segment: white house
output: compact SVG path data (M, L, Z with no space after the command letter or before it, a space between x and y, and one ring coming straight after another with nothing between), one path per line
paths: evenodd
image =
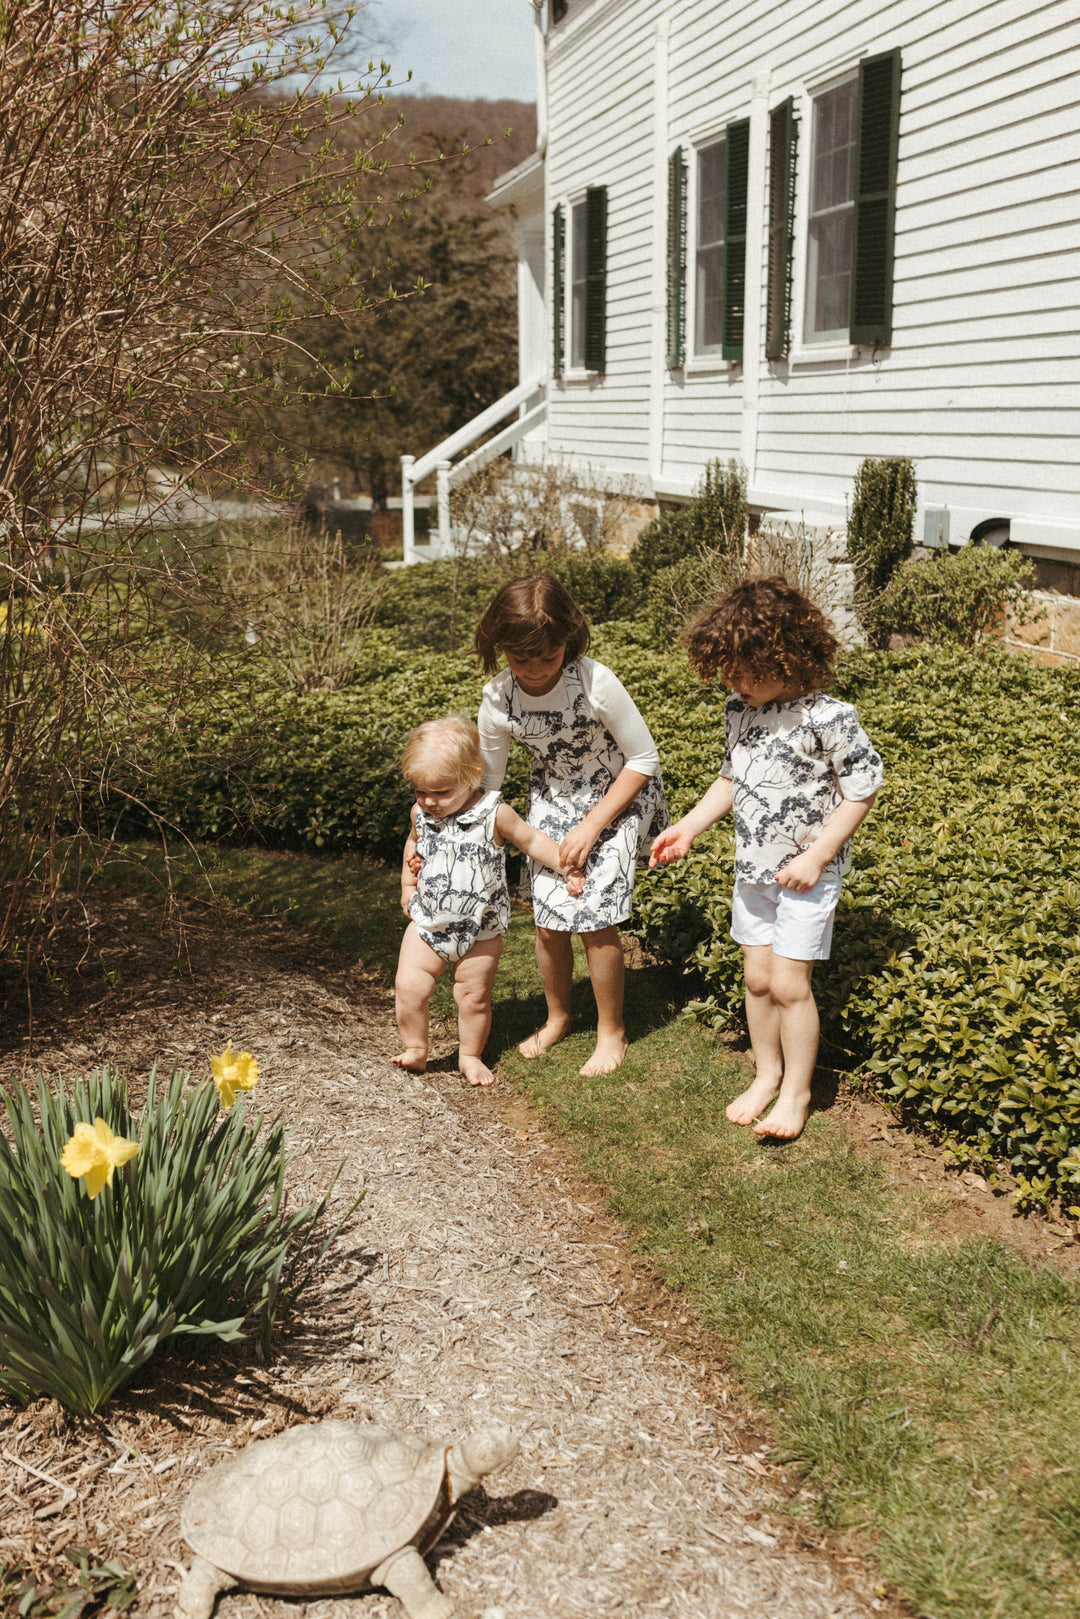
M1074 0L678 0L549 0L538 48L539 151L500 180L489 201L514 209L520 250L521 387L506 403L520 415L499 437L523 454L577 458L615 480L635 476L648 500L685 499L712 458L739 457L747 468L751 506L841 522L857 465L865 456L913 456L920 489L919 539L935 544L1005 537L1045 563L1044 576L1080 595L1080 9Z

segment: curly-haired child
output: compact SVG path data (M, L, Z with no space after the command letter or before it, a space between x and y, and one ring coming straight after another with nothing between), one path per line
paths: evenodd
M719 672L734 689L725 706L726 749L720 775L693 809L653 841L649 865L664 865L684 857L697 835L733 811L736 848L731 934L743 950L746 1014L756 1068L754 1082L726 1108L728 1118L765 1136L795 1138L806 1124L820 1024L811 986L814 961L828 959L842 877L851 865L852 835L868 814L883 779L882 761L863 730L854 707L827 695L838 644L822 611L781 577L753 579L738 587L691 629L687 644L692 667L706 681Z

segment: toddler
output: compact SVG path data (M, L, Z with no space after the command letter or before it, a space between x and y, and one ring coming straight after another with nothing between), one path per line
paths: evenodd
M806 1124L820 1025L811 985L814 960L828 959L842 877L850 867L852 835L868 813L883 779L882 764L852 706L826 694L838 645L822 612L781 576L744 582L693 627L687 640L691 666L706 681L719 670L734 689L725 706L726 749L720 775L693 809L653 841L649 865L663 865L684 857L697 835L733 811L736 851L731 934L743 950L747 1017L756 1070L754 1082L726 1109L728 1118L765 1136L794 1138Z
M405 1049L391 1060L403 1068L423 1073L428 1055L430 997L448 962L454 962L454 995L459 1017L459 1069L471 1085L490 1085L494 1077L481 1058L491 1024L492 987L509 915L504 846L507 839L533 859L559 872L559 848L549 836L524 822L494 791L482 792L483 763L477 729L461 715L423 723L409 735L402 757L402 769L416 796L402 867L402 906L410 920L401 944L396 980L396 1019ZM567 890L580 893L584 877L573 870L565 877Z

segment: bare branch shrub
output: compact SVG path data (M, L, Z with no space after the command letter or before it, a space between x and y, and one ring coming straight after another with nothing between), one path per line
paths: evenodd
M616 481L554 457L540 462L513 462L502 456L482 464L451 491L450 508L455 554L515 560L510 572L521 572L519 552L542 551L553 557L567 550L599 551L624 544L628 527L640 506L641 494L633 478Z
M235 699L235 668L214 633L229 611L197 533L158 532L167 488L180 475L202 489L260 484L267 412L289 392L289 360L311 315L358 314L368 302L363 277L343 246L378 227L386 178L379 133L364 147L356 116L378 93L352 101L283 87L312 83L340 39L346 16L313 2L293 10L232 0L15 0L0 12L0 707L4 746L0 782L0 957L41 925L52 926L69 834L109 835L102 806L139 795L179 708ZM348 120L349 140L330 138Z
M361 660L365 638L386 588L387 577L376 554L371 548L346 546L340 531L315 533L296 516L286 516L279 524L236 525L222 536L222 575L225 594L248 643L259 647L271 671L285 684L300 692L341 689L353 679Z

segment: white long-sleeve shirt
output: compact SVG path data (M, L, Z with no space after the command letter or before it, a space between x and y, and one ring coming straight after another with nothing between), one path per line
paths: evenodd
M629 693L611 670L587 656L577 659L583 693L593 712L614 739L624 757L624 766L649 777L659 773L659 755L650 731ZM507 767L511 735L507 713L506 695L514 679L507 668L485 686L477 721L484 763L483 791L500 789ZM514 702L523 713L557 710L566 711L571 705L563 674L550 692L533 697L517 685Z

